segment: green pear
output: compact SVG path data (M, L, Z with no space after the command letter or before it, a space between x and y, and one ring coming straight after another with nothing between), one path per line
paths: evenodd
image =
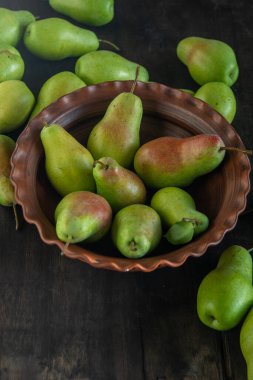
M146 202L146 189L141 179L132 171L126 169L117 163L117 161L109 157L103 157L94 162L93 174L96 184L98 194L102 196L108 201L114 212L118 211L122 208L132 204L141 204Z
M252 305L253 301L252 272L252 259L250 253L241 246L233 245L224 251L219 260L217 267L205 276L199 287L197 297L197 312L200 319L207 326L220 331L231 329L237 325Z
M221 82L209 82L204 85L198 89L194 96L199 99L207 103L215 110L221 114L230 123L232 122L236 113L236 100L233 92L231 88L225 84Z
M97 50L99 46L99 41L95 33L89 30L76 26L68 21L60 18L46 18L48 19L38 20L28 25L24 35L24 43L28 50L35 55L46 60L60 60L69 57L78 57L93 50Z
M56 74L51 77L44 83L39 92L36 106L34 108L30 117L30 119L34 117L39 113L46 107L64 95L83 87L87 85L83 81L73 73L68 71L64 71Z
M8 44L1 42L0 43L0 82L13 79L20 80L23 78L25 67L24 62L18 50L14 47Z
M11 164L10 162L11 156L15 148L15 144L14 140L9 137L4 135L0 135L0 204L4 206L11 206L15 203L14 190L13 186L10 180Z
M122 93L115 97L109 105L104 116L92 130L88 138L87 146L96 161L97 160L102 157L110 157L116 160L122 167L129 167L133 160L136 151L140 145L140 128L143 112L143 108L141 99L133 93L136 84L135 80L131 91Z
M142 145L136 153L134 160L134 169L147 186L157 189L170 186L182 187L190 185L196 178L212 171L222 162L225 154L223 140L217 135L207 135L203 134L185 138L178 138L166 136L154 139Z
M77 60L75 68L75 73L83 80L89 85L94 84L100 83L108 81L125 80L133 80L135 77L136 71L138 64L126 59L120 55L116 53L110 51L104 50L99 50L88 53L82 56ZM149 75L147 69L140 65L138 80L140 81L147 82L149 79Z
M65 0L49 0L49 3L52 8L58 12L70 17L79 22L84 23L90 25L99 26L104 25L108 23L113 19L114 15L114 0L77 0L73 1Z
M113 242L119 251L125 256L129 258L140 258L152 251L158 244L162 236L162 230L160 217L155 210L146 205L140 204L133 204L135 205L130 205L120 210L115 216L112 225L112 238Z
M173 224L164 236L172 245L182 245L187 243L191 241L194 235L194 232L195 222L182 220Z
M200 85L210 82L222 82L230 86L234 84L238 78L239 72L238 66L235 54L232 48L227 44L218 40L196 37L187 37L179 42L177 46L177 55L181 62L187 66L191 76Z
M23 124L27 119L33 107L35 100L34 96L24 82L17 80L8 80L0 83L0 101L1 105L0 110L0 133L8 133L14 130Z
M45 125L40 134L45 153L45 167L48 178L52 185L60 195L64 196L72 192L79 191L96 191L95 183L92 172L93 168L93 158L89 151L82 145L69 133L62 127L57 124Z
M166 237L171 244L184 244L190 241L195 236L203 232L208 228L209 222L208 217L204 214L196 210L196 206L194 200L190 194L184 190L176 187L167 187L157 191L153 196L151 200L151 207L156 210L166 228L170 227L169 231L167 232Z
M101 196L88 191L78 191L69 194L64 197L57 206L55 211L56 233L59 239L67 243L77 243L82 241L93 242L97 241L103 237L108 231L110 227L112 218L112 211L107 201Z
M248 380L252 380L253 378L253 359L252 361L253 355L253 308L251 308L241 328L240 335L240 346L244 357L247 364L247 378Z
M0 42L15 46L17 45L21 38L27 25L35 21L35 18L31 12L24 10L15 11L8 9L4 8L0 8Z

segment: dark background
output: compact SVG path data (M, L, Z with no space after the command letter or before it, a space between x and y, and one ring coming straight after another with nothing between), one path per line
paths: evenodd
M121 273L95 269L83 263L62 257L58 249L42 243L35 227L24 222L20 231L16 232L11 208L0 208L0 380L165 380L246 380L246 366L240 350L239 335L241 324L232 330L222 334L206 327L199 321L196 311L196 293L201 280L216 264L221 252L231 244L238 244L248 248L253 247L252 228L252 214L241 215L234 230L227 234L220 245L208 249L205 255L197 259L191 258L181 267L176 269L166 268L150 273ZM192 35L220 39L231 45L236 53L240 70L239 79L233 87L237 100L237 114L233 124L248 148L253 148L252 120L253 116L252 36L253 3L249 1L227 0L214 1L164 0L115 0L115 20L106 26L94 29L100 37L112 40L120 46L122 55L147 67L150 73L150 79L173 87L197 89L196 85L191 79L185 66L180 63L176 56L176 45L182 38ZM43 82L54 74L64 70L74 71L75 59L69 59L57 62L45 62L31 55L20 42L18 46L26 63L24 80L36 97ZM47 0L0 1L0 6L15 9L27 9L42 18L59 15L50 8ZM248 209L253 208L252 192L248 198Z

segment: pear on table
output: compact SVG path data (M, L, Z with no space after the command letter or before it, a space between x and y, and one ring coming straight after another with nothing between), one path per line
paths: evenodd
M224 42L218 40L196 37L187 37L179 42L177 46L177 57L187 66L191 76L200 85L210 82L222 82L231 87L236 81L239 74L239 70L235 54L232 48Z
M95 191L96 187L92 172L93 168L93 158L89 151L82 145L68 132L61 126L57 124L53 124L49 125L45 125L41 132L41 139L45 153L45 165L47 176L53 186L60 195L64 196L72 192L81 191Z
M253 378L253 359L252 361L253 355L253 309L252 307L245 319L241 328L240 335L240 346L247 365L247 378L248 380L252 380Z
M97 193L104 197L110 204L114 212L118 211L122 208L132 204L140 204L145 203L146 197L146 188L142 181L134 172L127 169L118 164L117 161L109 157L103 157L98 160L94 161L93 175L96 183Z
M90 52L82 56L77 60L75 68L75 73L87 83L87 85L100 83L108 81L125 80L134 80L136 75L136 70L139 65L139 69L138 80L140 81L147 82L149 79L149 74L146 68L136 63L129 60L117 53L111 51L103 50L96 51Z
M87 85L83 81L73 73L69 71L64 71L56 74L49 78L42 86L39 92L37 102L30 116L30 120L37 115L41 111L50 104L58 99L64 95L83 87Z
M6 43L0 42L0 82L2 82L8 80L20 80L22 79L24 74L25 66L24 62L18 50L14 47Z
M39 20L29 24L25 31L24 38L24 44L30 52L39 57L46 60L60 60L69 57L78 57L91 51L97 50L99 46L99 40L94 32L77 26L64 19L58 18L46 18L48 19Z
M129 258L141 258L153 250L159 244L162 234L162 227L160 218L156 211L147 205L139 204L134 204L121 209L115 216L112 225L112 239L115 245L123 255Z
M252 259L250 253L244 248L240 246L234 245L224 251L219 260L216 268L206 275L199 287L197 297L197 312L200 319L207 326L220 331L231 329L238 324L249 309L253 304L252 269Z
M62 241L68 243L77 243L82 241L93 242L100 240L108 231L110 227L112 218L112 211L110 206L104 198L94 193L86 191L79 191L68 194L64 197L57 206L55 211L56 231L58 238Z
M11 165L10 162L11 156L15 148L15 141L9 137L4 135L0 135L0 204L4 206L11 206L15 203L14 190L10 180Z
M67 0L49 0L49 3L52 8L58 12L70 17L79 22L84 23L89 25L100 26L104 25L108 23L113 19L114 15L114 0L76 0L75 2Z
M134 160L134 167L136 172L147 186L157 189L170 186L183 187L190 185L196 178L212 171L222 162L225 154L223 140L217 135L208 135L203 134L185 138L178 138L166 136L152 140L142 145L136 153Z
M22 125L26 121L30 114L32 110L35 100L34 96L30 90L25 83L19 80L8 80L0 83L0 100L1 104L0 113L0 133L8 133L16 129Z
M6 43L12 46L16 46L20 40L22 36L27 25L35 21L35 17L31 12L24 10L20 10L16 11L5 8L0 8L0 42Z
M129 167L133 160L135 153L140 145L140 129L143 112L143 107L141 99L133 93L136 85L136 81L135 79L131 91L122 93L115 97L109 105L104 116L92 130L88 138L87 147L93 156L95 160L97 160L102 157L110 157L116 160L122 167ZM138 69L137 71L136 78L138 75Z

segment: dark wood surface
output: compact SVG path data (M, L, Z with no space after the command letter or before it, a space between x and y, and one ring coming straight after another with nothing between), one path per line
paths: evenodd
M239 347L239 335L241 324L226 333L220 333L206 327L199 321L196 311L196 293L201 280L216 264L221 252L231 244L240 244L247 248L253 246L252 230L253 226L252 214L241 215L234 230L227 234L220 245L208 249L205 255L197 259L191 258L179 269L164 268L151 273L121 273L95 269L85 264L62 257L58 249L41 242L35 227L23 221L21 231L15 232L12 209L1 207L0 214L0 380L7 380L229 380L246 380L246 366ZM158 1L116 0L115 17L112 23L96 29L99 36L113 41L120 46L122 55L144 65L149 69L151 80L163 83L173 87L197 89L197 85L191 80L186 68L176 58L176 46L179 40L190 35L221 39L235 48L240 69L240 76L234 87L238 108L233 124L248 148L253 148L252 123L253 119L252 32L253 4L249 1L221 0L214 1L162 0ZM47 63L31 55L20 43L19 48L27 65L24 80L36 96L43 82L55 73L65 70L74 70L75 59ZM27 9L42 18L58 15L49 6L47 0L0 0L0 6L15 9ZM248 209L253 208L252 192L248 198ZM22 128L12 135L17 137Z

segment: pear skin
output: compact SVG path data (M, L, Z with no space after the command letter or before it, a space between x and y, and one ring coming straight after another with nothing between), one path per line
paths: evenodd
M152 140L142 145L136 153L134 160L134 167L136 172L147 186L157 189L170 186L182 187L190 185L196 178L212 171L221 163L225 155L225 151L220 148L225 146L222 140L218 135L207 135L203 134L191 137L183 138L178 138L166 136Z
M78 77L73 73L68 71L64 71L56 74L49 78L42 86L39 92L37 102L30 116L30 120L34 117L50 104L58 99L63 96L69 93L87 85Z
M112 226L112 238L113 242L119 251L125 256L133 259L142 257L152 251L158 244L162 236L162 230L160 217L152 208L146 205L137 204L128 206L122 209L115 215Z
M199 88L196 92L194 96L195 97L207 103L215 110L223 116L230 123L232 122L235 116L236 112L236 99L233 92L231 88L225 84L221 82L209 82Z
M91 51L99 49L99 41L95 33L89 30L76 26L68 21L60 18L48 18L46 19L36 21L28 25L25 31L24 38L24 44L31 53L43 59L55 61L64 59L68 57L78 57Z
M5 8L0 8L0 42L8 44L15 47L17 45L21 38L27 25L35 21L35 18L31 12L24 10L15 11Z
M93 158L89 151L82 145L69 133L62 127L56 124L52 124L48 126L44 126L41 132L41 139L45 153L45 165L47 176L53 186L60 195L64 196L72 192L81 191L95 191L96 189L95 183L92 172L93 168Z
M253 362L252 357L253 359L253 308L251 308L242 325L240 333L240 346L247 365L247 378L248 380L252 380L253 378Z
M133 62L114 52L109 51L105 50L99 50L88 53L82 56L77 60L75 68L75 72L83 81L89 85L92 84L103 83L101 82L120 80L135 80L136 71L138 64ZM138 78L139 81L147 82L149 79L149 75L146 67L140 66Z
M55 211L56 231L58 238L62 241L69 243L77 243L82 241L93 242L97 241L103 237L108 231L110 227L112 218L112 211L110 206L104 198L91 192L85 191L81 191L79 192L74 192L67 195L63 198L57 206Z
M11 164L10 162L11 156L15 148L15 142L9 137L4 135L0 135L0 204L4 206L12 206L15 202L14 189L12 184L10 180Z
M0 42L0 82L2 82L8 80L20 80L22 79L24 74L25 66L24 62L18 50L14 47L8 44Z
M109 23L113 19L114 15L114 0L78 0L74 1L62 0L49 0L49 3L52 8L58 12L70 17L75 20L81 23L97 26L101 26Z
M235 54L232 48L227 44L218 40L196 37L187 37L179 42L177 46L177 57L187 66L191 76L200 85L210 82L222 82L231 87L236 81L239 74L239 70Z
M102 196L108 201L114 212L118 211L122 208L132 204L140 204L145 203L146 197L146 188L142 181L134 172L124 168L113 159L109 157L103 157L98 160L94 161L93 176L95 180L98 194Z
M115 97L109 105L104 116L92 130L88 138L87 147L93 156L95 160L97 160L102 157L110 157L114 159L122 166L127 168L131 165L136 151L140 145L140 127L142 118L143 110L142 102L140 98L131 92L128 93L124 92Z
M223 331L233 328L240 322L253 303L252 270L252 259L250 254L247 250L240 246L233 245L224 251L219 260L217 267L205 276L199 287L197 297L197 312L200 319L204 324L216 330Z
M26 121L30 114L32 110L35 100L34 96L30 90L23 81L16 80L8 80L0 83L0 101L1 105L0 112L0 133L8 133L16 129L22 125Z

